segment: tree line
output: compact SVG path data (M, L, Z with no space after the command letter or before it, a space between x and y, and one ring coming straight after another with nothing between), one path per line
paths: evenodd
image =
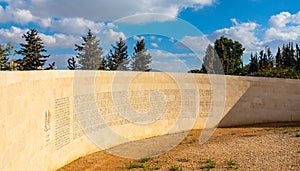
M115 43L110 50L108 55L103 56L103 50L100 45L100 39L97 39L96 35L89 30L86 36L82 36L83 43L79 44L75 44L75 51L79 53L74 57L70 57L67 61L67 68L71 70L122 70L145 71L150 71L151 55L147 51L144 39L137 41L134 48L134 52L132 56L128 55L126 42L121 38ZM38 31L34 29L31 29L21 37L25 39L25 43L20 43L21 50L16 51L11 42L0 46L0 70L18 70L22 71L31 70L51 70L56 69L55 62L51 63L48 67L44 68L45 63L50 56L49 54L45 54L47 51L42 40L38 35ZM15 55L20 54L23 58L19 59L13 59L9 60L9 56Z
M270 48L267 47L259 52L251 53L249 64L245 65L243 63L242 56L244 55L245 49L241 43L226 37L222 36L211 45L208 45L201 67L199 69L188 71L191 73L200 73L221 74L232 75L255 76L286 78L300 78L300 49L298 44L289 43L285 44L278 48L276 55L273 55ZM75 44L75 50L78 55L70 57L67 61L67 68L71 70L117 70L148 71L152 70L149 65L152 61L151 55L147 51L144 39L137 41L134 47L134 53L129 57L126 41L121 38L113 44L112 44L108 54L104 56L103 48L100 45L100 41L94 33L89 30L86 36L82 37L83 42L80 44ZM20 43L20 50L14 50L15 47L10 43L0 45L0 70L49 70L56 69L55 62L51 63L47 68L43 67L50 56L45 48L43 41L38 34L38 30L31 29L22 36L26 43ZM17 55L16 54L20 55L24 58L18 59L13 59L9 60L9 56Z
M285 78L300 79L300 49L298 44L294 45L293 43L283 44L283 46L278 48L276 55L274 56L269 47L267 47L259 52L251 53L250 58L249 64L244 65L242 59L245 49L241 43L228 38L222 36L214 42L214 45L208 45L203 61L202 67L199 69L188 71L191 73L198 73L221 74L231 75L252 76L272 77L281 78Z

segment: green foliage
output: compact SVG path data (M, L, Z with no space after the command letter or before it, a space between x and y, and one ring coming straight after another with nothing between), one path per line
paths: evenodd
M149 157L144 157L140 159L141 164L142 163L145 163L149 161L151 158Z
M201 69L200 72L202 73L217 74L221 74L223 73L223 69L222 64L217 53L215 49L212 45L208 45L208 46L206 50L206 54L203 60L203 64Z
M75 57L78 58L78 68L82 70L98 70L102 61L102 57L101 57L103 53L103 49L100 47L99 46L100 42L94 34L89 29L87 36L83 37L82 38L84 42L81 45L75 44L75 51L78 51L78 55ZM69 63L69 59L68 62L68 63L71 69L76 69L76 65L72 63ZM71 57L70 62L73 62L74 62L72 58Z
M128 67L129 61L127 49L126 43L121 37L116 43L116 45L111 45L113 49L111 49L109 54L107 57L107 66L108 70L128 70Z
M146 168L144 164L143 163L131 162L128 164L126 164L126 168L128 169L141 168Z
M132 57L132 60L131 67L133 71L150 71L150 69L149 65L151 62L151 58L152 58L150 54L148 52L147 54L147 49L145 47L145 43L143 38L141 41L137 41L136 46L135 44L134 51L135 51Z
M9 69L9 65L8 67L6 64L8 60L9 55L10 55L14 53L13 49L16 48L11 44L13 43L9 43L1 45L0 46L0 70L5 70Z
M205 164L200 165L200 169L204 170L204 169L208 171L211 169L216 167L216 162L214 160L210 159L206 159L204 163Z
M72 57L67 60L68 66L67 66L69 70L76 70L77 66L76 61L74 57Z
M295 137L296 135L296 137L300 137L300 133L298 133L300 132L296 133Z
M188 71L188 73L202 73L201 70L197 69L193 70Z
M217 54L221 61L224 71L225 74L228 75L240 75L242 68L243 64L242 60L242 56L245 50L245 48L243 48L242 44L237 41L233 41L233 40L223 36L219 38L221 39L217 39L214 44L215 45L214 48Z
M242 61L242 56L244 52L245 48L243 48L242 44L237 41L232 41L234 40L222 36L214 42L214 48L212 45L208 45L207 49L206 50L206 54L203 60L203 64L200 72L203 73L216 74L220 74L224 73L227 75L241 75L242 71L243 64Z
M38 31L34 29L30 29L27 33L22 36L22 38L25 38L26 43L20 43L21 49L21 50L15 52L18 54L22 55L23 59L18 61L19 68L17 69L22 70L40 70L44 69L44 65L47 60L50 56L51 55L43 55L42 53L48 51L44 48L44 44L41 39L38 35Z
M181 166L173 165L169 168L169 171L182 171L182 166L180 165Z
M277 52L274 58L271 51L269 47L266 51L266 52L262 50L258 55L257 53L253 56L251 53L250 64L250 68L248 74L249 75L268 77L283 78L299 79L300 77L300 49L297 43L295 49L292 42L287 45L283 45L282 48L278 48Z
M239 168L239 164L237 162L230 159L231 160L227 160L226 162L229 168L234 169L238 169Z
M48 64L50 65L46 68L44 69L47 70L56 70L55 63L55 62L50 63L52 64Z

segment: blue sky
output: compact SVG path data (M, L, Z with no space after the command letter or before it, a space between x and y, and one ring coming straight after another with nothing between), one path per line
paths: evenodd
M201 62L208 44L213 42L222 35L241 42L246 49L243 59L246 64L249 60L249 54L269 47L276 53L276 49L284 43L293 42L300 44L300 0L173 0L129 0L125 1L109 0L62 0L58 1L48 0L0 0L0 44L11 42L18 48L18 44L24 41L21 37L29 28L37 28L50 56L49 62L55 61L58 68L66 68L66 59L75 55L74 44L82 43L81 36L86 34L89 27L101 40L101 45L107 52L110 47L119 37L126 39L130 55L136 41L142 38L146 41L147 47L153 58L151 67L158 70L178 72L186 72L187 70L200 68Z

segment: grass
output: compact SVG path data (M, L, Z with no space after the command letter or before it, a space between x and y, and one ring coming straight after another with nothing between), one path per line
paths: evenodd
M229 168L234 169L238 169L239 168L239 164L235 161L230 159L231 160L227 160L226 162Z
M148 157L144 157L140 159L141 164L142 163L145 163L149 161L151 158L147 156Z
M296 137L300 137L300 133L298 133L300 132L296 133L295 137L296 135Z
M280 127L279 129L283 134L287 134L288 133L287 129L289 128L287 127Z
M204 169L208 171L211 169L216 167L216 162L212 159L206 159L204 163L204 165L203 163L200 167L200 169L204 170Z
M180 165L181 166L173 165L169 168L169 171L182 171L182 166Z
M125 164L125 165L128 170L135 169L139 169L139 167L142 171L146 171L159 170L160 168L160 166L155 166L151 167L144 165L150 160L152 159L149 157L144 157L139 160L140 161L134 162L130 162ZM158 162L159 161L154 162L157 164Z
M139 168L146 169L146 166L142 163L131 162L128 164L126 164L126 168L129 169Z

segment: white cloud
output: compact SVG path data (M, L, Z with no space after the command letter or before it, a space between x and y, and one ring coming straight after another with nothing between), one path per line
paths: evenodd
M81 42L82 40L81 41L80 37L76 37L71 35L60 34L48 35L42 33L39 35L45 44L48 48L54 48L58 47L63 48L74 48L74 44L77 44Z
M91 20L106 21L112 21L123 17L137 14L152 13L157 13L166 15L172 17L165 17L157 18L149 16L142 18L138 21L137 20L134 22L158 21L162 21L171 20L178 15L180 11L186 8L190 7L195 9L199 9L205 6L208 6L213 4L215 0L150 0L152 1L147 0L135 1L137 0L118 1L100 0L96 1L92 0L84 0L86 1L79 0L60 0L59 2L51 0L32 0L30 1L10 1L8 6L12 6L15 10L17 8L31 11L32 14L40 18L73 18L80 17Z
M175 38L173 37L172 37L168 40L173 43L175 42Z
M258 27L260 26L258 24L254 22L250 22L240 23L236 20L238 19L231 19L234 25L232 27L228 28L221 29L216 31L211 35L208 36L211 37L214 39L216 39L220 37L221 36L225 36L238 41L244 45L248 49L255 49L259 40L257 36L255 35Z
M0 29L0 41L4 42L5 43L9 42L13 42L20 43L25 41L22 38L23 34L25 34L28 30L21 29L17 27L12 26L10 29Z
M31 11L23 9L15 8L11 8L13 7L8 6L4 9L1 5L0 7L0 22L5 22L12 21L18 23L25 24L29 22L37 20L37 18L32 15Z
M269 20L270 28L266 30L264 39L270 41L277 40L290 41L294 41L299 40L300 36L300 10L299 12L295 14L291 14L288 12L282 12L279 14L272 16Z
M140 36L140 37L135 35L134 37L133 35L133 39L137 41L139 41L145 39L145 37L144 36Z
M209 44L211 43L207 38L207 37L203 35L204 36L184 36L175 46L179 47L180 48L187 48L193 50L191 51L200 52L204 52Z
M67 48L74 47L74 44L80 42L80 37L71 36L71 35L60 34L48 35L41 33L39 33L38 36L40 36L46 47L47 48L53 48L58 47ZM9 42L13 42L17 44L25 42L25 40L21 37L29 30L27 29L23 29L16 27L13 26L9 29L0 29L0 40L4 42L5 43Z
M122 32L117 32L111 29L107 29L109 30L105 30L101 33L103 33L100 38L101 38L102 41L106 43L111 43L116 41L120 39L118 38L122 38L124 41L126 38L126 37L124 33Z
M284 28L279 28L281 29L275 28L271 28L266 31L265 35L265 39L268 40L279 40L290 41L294 41L300 38L300 25L298 26L292 26Z
M155 48L159 48L158 44L156 43L151 43L151 46Z
M269 23L271 27L285 27L287 23L291 22L291 19L294 17L288 12L281 12L281 13L270 17L272 18L269 19Z
M203 59L203 55L195 53L173 53L160 50L150 50L150 54L154 57L163 58L174 58L189 57L193 57L197 58L201 60Z
M105 24L100 22L96 22L89 20L88 20L81 18L64 18L60 20L54 20L51 25L50 28L54 30L66 33L73 34L81 35L86 33L88 29L92 29L90 30L95 33L99 33L100 32L103 27L104 29Z

